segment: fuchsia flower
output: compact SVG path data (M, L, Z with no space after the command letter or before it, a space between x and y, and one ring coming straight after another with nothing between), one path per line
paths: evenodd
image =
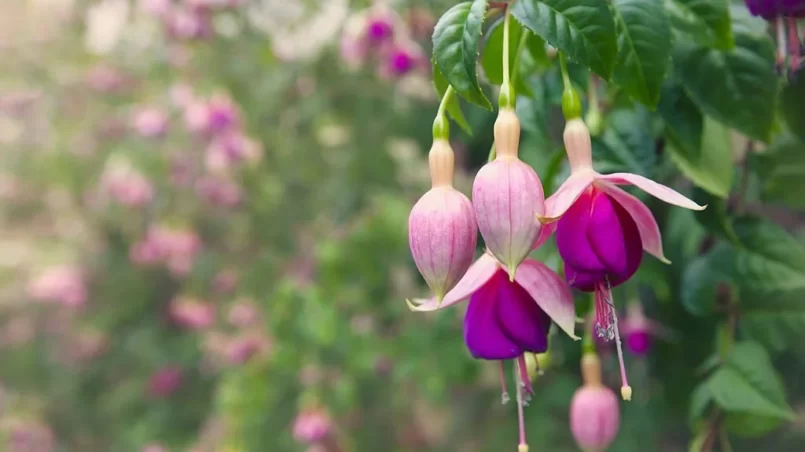
M805 0L745 0L746 5L752 15L759 16L769 20L779 17L805 17Z
M623 320L622 327L624 333L626 345L632 354L640 356L646 356L650 350L655 338L673 339L675 333L663 325L645 316L642 305L639 301L634 301L628 304L626 318Z
M575 392L570 407L570 423L571 431L578 445L582 450L590 452L598 452L606 450L614 440L619 430L620 416L618 401L613 391L601 383L600 359L593 353L588 353L583 356L581 365L584 385Z
M610 289L628 280L638 268L644 250L667 263L663 254L660 230L650 210L638 199L616 186L631 184L668 203L693 210L700 210L704 208L670 188L639 175L629 173L599 174L592 167L591 145L589 131L581 119L568 120L564 134L564 139L572 174L546 202L545 215L539 217L542 223L556 222L557 248L565 264L565 278L571 286L586 292L595 292L596 316L595 328L599 336L608 340L616 339L622 376L624 398L631 394L624 367L617 321Z
M457 284L472 263L477 241L477 228L471 203L467 197L452 186L452 181L454 166L454 154L448 142L443 139L436 139L429 153L429 162L432 181L432 188L421 197L413 207L409 217L409 245L416 265L428 285L440 299Z
M487 164L477 173L473 186L472 198L479 229L489 250L506 268L513 279L517 267L530 252L542 228L539 222L534 221L536 215L540 215L544 210L544 193L540 179L531 167L518 158L520 127L519 121L514 111L510 109L501 109L494 128L496 155L495 160Z
M527 450L523 420L523 407L532 393L525 353L544 353L548 347L548 335L551 319L572 338L579 339L574 335L575 317L574 301L568 287L556 273L538 261L527 259L520 264L512 278L500 263L488 253L484 253L470 268L454 289L447 293L441 302L435 297L425 300L408 301L409 307L417 311L433 311L451 306L469 298L469 303L464 320L464 338L466 346L475 358L500 361L502 399L504 404L508 399L502 360L515 359L516 397L520 422L520 450Z

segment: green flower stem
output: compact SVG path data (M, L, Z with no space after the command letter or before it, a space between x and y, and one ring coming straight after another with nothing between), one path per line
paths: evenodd
M516 81L519 73L518 70L521 57L522 53L526 46L527 39L529 35L530 31L524 28L523 29L520 40L515 55L513 63L514 72L512 75L512 83L513 85Z
M594 340L592 334L592 328L585 324L584 329L584 333L582 341L582 354L595 354L596 350ZM588 316L594 318L596 306L595 305L595 295L591 293L590 302L590 307L588 311Z
M511 15L509 10L507 8L504 21L502 63L503 75L503 82L500 90L498 102L500 108L509 108L513 109L515 106L515 93L511 81L509 63L509 57L510 51L509 47L510 25Z
M580 118L582 113L581 102L579 95L573 87L570 79L565 56L563 52L558 51L564 88L562 96L562 110L566 120Z
M453 96L455 91L452 86L449 86L442 97L433 125L432 131L433 139L436 140L441 139L448 140L450 134L449 125L449 121L446 115L446 108Z

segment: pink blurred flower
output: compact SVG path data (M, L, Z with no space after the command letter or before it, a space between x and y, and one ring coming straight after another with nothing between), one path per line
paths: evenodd
M160 444L156 443L148 445L141 450L141 452L169 452L167 448L166 448Z
M165 19L166 24L169 35L177 39L184 40L204 39L212 36L212 26L209 14L206 12L198 9L177 7L171 10Z
M259 311L252 301L241 300L233 305L228 314L228 321L233 325L242 328L253 325L258 321L260 316Z
M138 207L148 203L154 198L154 190L149 180L136 170L127 164L123 163L114 163L105 169L101 179L101 190L115 201L125 206L132 207Z
M173 299L169 306L169 316L179 326L191 329L203 329L211 326L215 321L216 316L215 307L213 304L188 297L179 296Z
M148 384L148 393L151 397L158 398L164 398L173 394L183 384L183 373L180 368L173 366L168 366L160 369L150 377Z
M293 423L292 430L293 436L296 441L302 444L310 445L322 441L329 435L332 430L332 421L326 411L318 408L308 408L298 413Z
M55 450L56 445L55 436L50 427L44 424L36 422L22 422L13 426L8 434L7 447L8 452L50 452Z
M240 133L233 132L221 135L212 141L206 151L206 157L205 161L207 169L212 172L218 172L225 171L234 164L246 161L250 162L258 160L261 155L261 150L259 144L244 135Z
M124 76L122 72L115 68L104 64L99 64L90 68L86 75L86 82L88 87L93 90L102 93L120 92L128 83L128 79Z
M205 176L196 182L196 192L201 199L211 204L223 207L235 207L241 202L241 191L238 185L229 180L213 176Z
M195 99L195 95L192 86L186 83L179 82L174 84L170 88L169 95L171 103L174 107L183 109L188 108Z
M129 256L132 262L137 265L151 265L164 262L170 272L176 276L186 276L192 268L201 245L200 239L196 233L190 230L169 228L162 226L152 226L147 232L145 237L132 245Z
M167 113L160 109L155 107L144 107L135 112L132 124L135 131L141 136L147 138L158 138L164 136L168 129L169 119Z
M47 269L33 280L29 282L27 289L28 294L32 299L45 302L56 302L65 306L74 307L83 305L87 300L88 296L82 270L77 267L65 265L63 266L55 266Z
M227 360L230 364L242 364L249 360L252 356L268 349L271 345L266 338L258 332L248 332L237 336L229 340L225 352Z
M212 283L212 287L214 292L221 294L229 293L233 292L236 287L238 280L238 274L233 270L227 269L218 272L214 277Z
M189 159L187 155L176 155L171 160L169 173L170 172L169 178L171 183L177 186L184 187L191 184L193 177L193 162Z
M382 78L387 79L404 76L416 70L421 69L428 63L427 58L421 48L415 43L411 41L403 41L405 42L396 43L385 52L379 68L379 73Z
M227 96L223 94L215 94L207 101L198 99L188 105L185 110L185 121L188 128L191 132L207 135L214 135L231 131L240 126L240 114L239 110L232 100Z
M172 0L139 0L138 7L139 5L140 10L152 16L162 19L166 18L170 12L173 5Z

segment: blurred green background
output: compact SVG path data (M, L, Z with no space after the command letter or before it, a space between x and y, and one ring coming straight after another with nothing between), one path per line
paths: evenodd
M461 308L433 314L410 313L403 300L428 293L409 256L406 228L410 207L429 186L426 156L438 102L429 61L432 25L455 1L390 1L390 49L363 43L369 1L327 0L197 0L169 1L7 0L0 5L0 450L17 452L94 451L487 451L514 450L517 426L513 404L501 405L497 364L473 360L463 345ZM655 341L649 353L626 356L635 400L621 405L621 431L611 451L684 451L705 424L691 399L707 371L700 369L729 325L723 310L697 317L682 305L682 298L715 300L717 262L700 257L715 241L712 223L701 225L692 213L647 201L660 222L671 267L646 258L638 276L615 293L618 306L636 302L673 333ZM793 411L787 420L735 416L734 450L802 450L805 353L795 345L802 336L803 307L792 306L776 314L790 329L764 323L776 311L761 311L741 335L769 344ZM629 170L690 190L662 146L661 114L629 103L610 91L608 121L593 145L599 171ZM561 80L556 63L532 61L535 75L524 81L534 95L517 102L523 129L520 156L537 170L549 194L567 176L561 139ZM568 404L579 384L580 345L557 333L525 418L532 451L577 451L568 426ZM775 220L800 238L802 198L795 177L769 172L768 178L747 177L749 208ZM491 146L494 112L465 107L472 135L453 126L459 189L467 193ZM601 347L606 381L617 387L616 362L610 347ZM560 265L554 245L548 244L535 253L550 266ZM586 70L570 67L581 88L587 88ZM744 140L733 136L728 149L743 149ZM801 291L804 268L793 268L802 279L789 282ZM587 298L579 297L579 313L586 311ZM788 143L805 155L801 142Z

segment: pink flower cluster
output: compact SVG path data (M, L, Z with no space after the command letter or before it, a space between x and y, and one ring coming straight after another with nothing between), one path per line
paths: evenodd
M216 319L216 310L214 304L193 298L184 296L175 297L170 303L169 308L169 318L178 325L185 328L197 330L207 328L213 325Z
M148 266L162 264L175 276L186 276L192 269L196 256L200 249L201 245L200 239L196 233L190 230L160 226L152 226L147 232L144 238L133 244L130 250L130 259L135 265Z
M28 296L34 300L50 303L54 302L69 307L78 307L86 303L88 296L83 272L80 268L72 266L65 265L51 267L47 269L35 278L29 282L27 289Z
M182 0L178 1L164 0L140 0L139 4L142 11L160 20L169 36L175 39L184 40L190 40L210 38L213 34L212 19L214 13L220 11L237 7L243 4L245 0Z
M128 207L139 207L149 203L153 200L154 194L154 189L150 181L142 174L127 163L121 162L114 162L105 169L101 179L100 187L102 194L110 198L119 204Z
M342 36L340 47L342 58L348 67L356 69L362 66L367 60L371 59L376 62L379 77L387 79L403 76L417 70L427 71L430 62L421 47L412 37L410 27L392 10L378 5L367 10L358 13L349 20Z
M322 441L328 437L332 430L333 426L332 421L327 412L319 408L306 408L296 415L292 428L292 433L295 440L302 444L311 445Z

